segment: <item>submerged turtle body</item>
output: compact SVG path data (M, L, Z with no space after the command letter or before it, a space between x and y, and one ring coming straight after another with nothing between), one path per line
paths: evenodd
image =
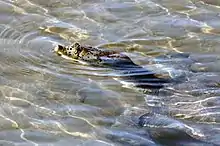
M69 46L65 46L59 45L55 47L55 52L62 57L72 59L79 62L82 61L88 64L106 66L113 69L118 71L120 74L119 79L123 85L126 81L134 85L131 86L143 89L149 94L153 94L157 91L165 86L165 84L178 81L173 79L168 78L161 78L154 72L146 69L141 66L134 63L129 57L124 54L120 52L104 50L99 49L88 46L82 46L77 43ZM186 145L190 144L213 145L212 143L206 142L206 138L203 132L193 127L189 126L182 121L173 119L171 116L167 116L160 110L168 111L162 107L158 106L153 106L152 110L145 114L140 116L135 123L140 127L146 130L149 137L154 140L163 145Z
M134 87L136 87L144 89L159 89L163 87L165 83L171 82L170 81L170 79L159 78L155 73L144 68L143 67L136 64L126 55L120 52L105 50L103 50L89 46L82 46L78 43L75 43L75 44L67 46L57 45L54 50L57 54L65 58L74 60L79 62L93 65L106 66L120 72L120 76L121 77L117 78L120 82L125 83L125 82L133 86Z

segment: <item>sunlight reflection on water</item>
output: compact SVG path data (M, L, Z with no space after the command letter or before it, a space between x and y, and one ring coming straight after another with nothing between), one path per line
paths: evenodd
M220 81L219 76L219 35L220 29L219 2L211 0L194 1L186 0L174 1L170 0L162 1L155 0L147 1L143 0L127 1L114 0L105 1L101 0L81 1L66 0L62 1L20 0L12 1L0 0L0 47L0 95L1 99L0 116L0 145L73 145L121 145L191 145L209 145L220 144L219 121L220 121L219 110ZM152 70L162 77L170 76L181 81L169 84L156 95L148 95L132 88L126 88L112 78L117 77L119 73L110 68L89 66L61 58L52 52L53 47L58 44L69 44L76 41L88 45L98 46L105 49L126 52L133 61L147 69ZM154 114L145 115L145 126L138 125L138 117L152 111Z

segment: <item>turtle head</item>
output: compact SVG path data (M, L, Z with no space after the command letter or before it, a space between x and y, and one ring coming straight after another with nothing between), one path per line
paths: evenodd
M54 50L58 55L62 56L66 56L76 59L78 58L81 51L81 47L79 43L75 43L72 45L67 46L57 45L54 49Z

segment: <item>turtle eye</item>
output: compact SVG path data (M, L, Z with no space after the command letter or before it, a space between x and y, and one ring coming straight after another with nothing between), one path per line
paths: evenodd
M65 49L64 48L62 45L58 45L58 49L61 50Z

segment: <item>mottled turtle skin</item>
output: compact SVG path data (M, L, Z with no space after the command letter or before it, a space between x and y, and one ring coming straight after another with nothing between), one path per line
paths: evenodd
M74 59L74 60L86 62L87 64L98 65L111 65L111 67L118 67L121 65L125 67L129 67L125 65L131 65L133 66L134 64L129 57L121 53L115 51L103 50L89 46L82 46L78 43L74 43L74 44L66 46L58 45L54 49L57 54L63 56L63 57L66 56L70 58L70 59Z
M120 81L125 82L130 82L128 83L133 85L132 86L144 89L148 92L148 89L159 89L163 87L165 83L169 83L171 79L166 79L158 77L158 75L153 72L146 69L141 66L136 64L126 55L121 52L118 52L110 50L103 50L89 46L82 46L78 43L73 43L75 44L65 46L63 45L57 45L54 50L57 54L65 58L88 64L108 67L113 69L119 71L120 75Z

